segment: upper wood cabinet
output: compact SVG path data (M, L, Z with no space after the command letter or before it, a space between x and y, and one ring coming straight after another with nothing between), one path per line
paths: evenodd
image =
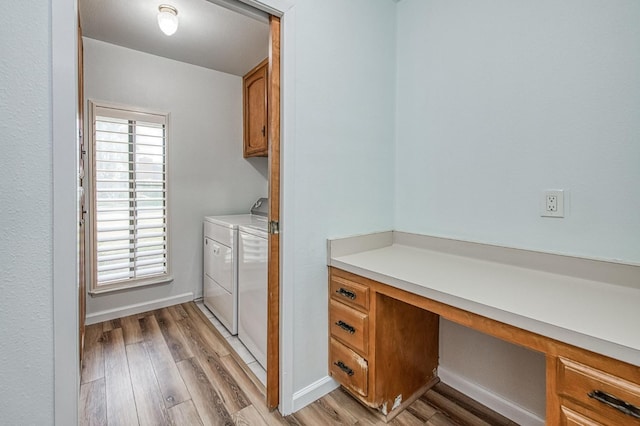
M268 156L268 103L267 99L268 77L268 57L243 77L244 142L243 155L245 158L249 157Z

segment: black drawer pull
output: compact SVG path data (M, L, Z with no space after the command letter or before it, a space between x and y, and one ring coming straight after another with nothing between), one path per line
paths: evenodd
M607 405L623 413L632 417L640 419L640 408L637 407L618 398L614 396L599 390L595 390L587 394L589 397L594 399Z
M339 327L348 332L351 334L354 334L356 330L354 327L346 323L341 320L340 320L335 323L338 327Z
M337 293L352 300L354 300L356 297L356 293L353 292L341 287L335 292Z
M349 376L353 376L354 375L354 371L343 363L342 361L338 361L334 363L334 364Z

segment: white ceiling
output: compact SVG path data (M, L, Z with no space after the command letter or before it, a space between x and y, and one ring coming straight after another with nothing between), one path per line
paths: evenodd
M256 10L242 14L211 2L225 3L229 0L79 0L80 17L83 36L187 63L241 76L245 74L268 55L268 35L269 31L267 15ZM179 26L177 32L171 36L164 35L156 24L159 4L170 4L178 10Z

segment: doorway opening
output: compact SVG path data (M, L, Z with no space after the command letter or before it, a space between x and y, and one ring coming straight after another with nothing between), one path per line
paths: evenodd
M280 53L280 19L270 14L268 18L269 34L268 52L269 64L268 71L269 137L268 167L266 171L268 182L270 232L268 238L268 254L269 262L268 273L267 362L267 378L266 393L267 403L270 408L277 408L279 401L279 385L280 373L279 353L280 275L279 267L280 253L279 227L280 204ZM248 10L246 5L220 0L212 1L210 3L223 4L236 12L240 12ZM82 67L79 71L80 86L79 91L79 108L81 113L87 101L82 94ZM84 298L81 290L79 305L79 321L84 321ZM80 147L80 157L81 163L87 150ZM81 323L80 336L84 335ZM82 41L80 32L77 40ZM78 52L82 54L81 45ZM79 346L82 348L82 339ZM81 208L80 213L85 210Z

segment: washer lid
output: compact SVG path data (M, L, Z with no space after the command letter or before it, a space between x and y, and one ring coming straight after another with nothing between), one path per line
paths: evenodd
M239 225L251 224L253 220L254 216L250 214L238 214L234 215L207 216L204 218L204 220L213 223L217 225L227 227L233 229L237 229Z
M240 233L245 233L249 234L263 238L268 238L267 220L259 217L255 217L255 219L252 223L240 225L238 229Z
M250 214L239 214L227 215L207 216L203 219L206 221L233 229L237 229L239 225L248 225L255 224L256 220L265 221L265 230L266 228L266 222L268 215L268 210L269 206L268 202L268 198L259 198L252 206Z

